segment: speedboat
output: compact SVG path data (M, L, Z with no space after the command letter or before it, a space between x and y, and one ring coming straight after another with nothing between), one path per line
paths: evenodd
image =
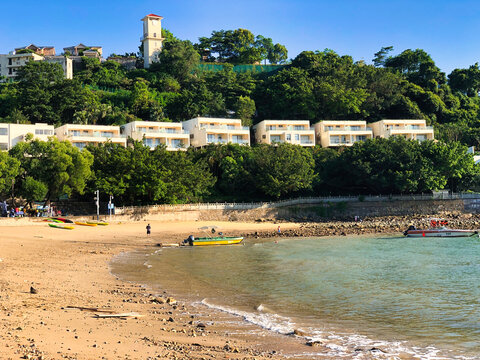
M478 231L474 230L453 229L447 228L448 221L439 219L430 219L430 229L418 229L412 225L404 232L404 235L408 237L465 237L478 236Z

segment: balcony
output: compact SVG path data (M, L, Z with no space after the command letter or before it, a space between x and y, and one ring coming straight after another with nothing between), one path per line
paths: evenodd
M160 40L164 40L164 38L163 37L162 39L161 34L157 34L159 35L161 36L159 36L158 36L154 33L150 34L146 33L144 33L142 37L140 39L141 42L148 38L156 39Z
M354 132L372 132L372 128L369 127L363 128L350 127L346 126L347 127L335 128L331 128L325 127L324 131L327 132L343 132L347 133Z
M266 129L267 133L269 131L284 131L303 132L309 132L314 131L314 127L308 128L297 128L296 130L294 126L279 127L275 126L267 126Z
M249 131L250 129L249 127L241 126L218 125L213 125L215 126L209 125L205 125L201 124L199 128L201 129L212 130L216 130L235 131L240 131L238 130L245 131Z
M168 129L148 130L142 130L136 129L136 131L135 132L139 134L189 134L189 132L181 129Z
M233 140L230 142L234 144L249 145L250 143L250 141L248 140L242 140L238 139L237 140Z

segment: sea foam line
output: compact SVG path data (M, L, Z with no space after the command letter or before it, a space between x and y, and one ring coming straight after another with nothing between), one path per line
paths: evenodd
M310 353L311 356L322 357L328 357L366 359L400 359L402 354L411 356L413 359L432 360L445 360L449 359L466 360L472 360L476 358L461 355L453 356L446 356L439 355L440 350L432 346L424 348L414 347L410 347L404 342L399 341L395 342L373 340L363 335L355 334L341 334L315 329L309 329L304 332L312 336L303 336L304 339L311 341L318 341L322 343L328 351L325 353ZM285 335L291 335L296 328L291 319L277 314L261 303L257 308L258 313L245 311L222 305L214 304L205 299L200 302L209 308L221 311L235 316L242 317L244 321L259 326L263 329ZM297 354L289 357L305 356L305 354Z

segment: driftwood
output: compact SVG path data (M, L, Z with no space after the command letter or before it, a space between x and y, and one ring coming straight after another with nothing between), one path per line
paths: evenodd
M134 312L128 312L130 313L126 313L108 314L95 314L95 317L98 318L137 318L145 316Z
M67 306L66 309L78 309L84 311L98 312L109 313L114 313L114 311L106 309L95 308L91 307L73 306Z

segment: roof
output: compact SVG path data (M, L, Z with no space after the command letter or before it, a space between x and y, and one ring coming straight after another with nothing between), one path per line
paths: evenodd
M140 20L144 21L147 18L152 18L152 17L154 18L163 19L163 17L152 13L153 14L149 14L145 16L145 17Z

